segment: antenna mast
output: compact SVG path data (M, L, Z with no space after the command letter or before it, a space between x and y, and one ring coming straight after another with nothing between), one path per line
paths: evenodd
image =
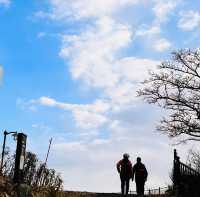
M48 150L45 161L44 166L46 166L49 154L52 142L52 137L49 141L49 145Z

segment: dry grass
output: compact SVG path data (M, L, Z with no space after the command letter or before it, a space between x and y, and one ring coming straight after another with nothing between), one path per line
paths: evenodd
M81 192L67 191L57 192L52 188L36 188L32 190L31 195L33 197L118 197L122 196L120 194L112 193L99 193ZM16 195L15 189L13 186L13 185L6 177L0 176L0 197L15 197ZM151 197L168 197L170 196L162 195L152 195ZM128 195L132 197L135 195L131 194L133 195ZM26 187L23 188L26 190Z

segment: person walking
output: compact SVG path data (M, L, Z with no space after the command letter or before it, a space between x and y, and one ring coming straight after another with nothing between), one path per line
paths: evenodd
M137 162L133 167L132 173L133 173L132 179L134 179L134 175L135 177L136 187L136 191L138 196L144 196L144 186L147 179L148 173L145 166L141 161L141 158L139 157L137 157Z
M123 196L126 195L128 195L129 189L129 184L130 180L132 177L132 164L130 160L129 159L129 154L125 153L124 155L123 153L123 159L118 162L117 163L116 168L117 166L117 170L120 175L121 185L121 192Z

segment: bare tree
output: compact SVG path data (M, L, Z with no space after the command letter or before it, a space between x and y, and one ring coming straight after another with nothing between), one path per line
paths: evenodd
M31 152L26 152L26 157L24 167L24 173L23 171L24 177L24 181L29 185L33 185L35 181L36 176L35 173L36 175L37 165L38 159L36 155L37 154L35 154Z
M55 173L57 172L53 169L48 169L44 163L41 163L38 167L36 172L35 175L36 175L35 182L33 185L38 187L53 188L56 190L58 190L62 189L63 180L62 179L59 173Z
M192 167L199 172L200 172L200 152L196 150L190 149L188 153L188 157L187 161L188 159L187 163Z
M46 164L39 162L37 155L31 152L26 152L26 157L24 165L24 169L23 173L24 177L24 182L29 185L38 188L44 187L45 188L50 188L55 190L59 190L63 188L62 187L63 182L61 177L59 173L58 173L53 169L51 169L47 168ZM13 180L14 170L15 155L11 155L10 152L9 148L6 148L4 162L3 171L3 175L4 175L9 178Z
M11 152L9 147L6 147L5 149L4 158L4 162L2 170L3 174L4 175L10 178L13 177L14 173L14 163L15 155L12 155L10 154Z
M183 50L180 50L172 53L172 59L169 61L165 61L158 65L157 70L149 73L150 74L149 79L147 79L143 82L144 88L138 91L138 95L142 97L149 103L157 104L161 107L165 109L167 113L160 123L156 129L166 134L170 137L176 137L181 136L185 138L180 142L185 142L189 140L193 140L200 141L200 50L192 50L187 49Z

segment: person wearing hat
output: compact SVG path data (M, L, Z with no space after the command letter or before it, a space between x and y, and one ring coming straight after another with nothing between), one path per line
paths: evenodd
M137 162L133 167L132 173L133 173L132 179L133 181L135 175L136 189L136 191L138 196L144 196L144 186L147 179L148 173L145 166L141 161L141 158L139 157L137 157Z
M117 166L117 170L120 176L121 184L121 191L122 195L128 195L129 189L129 184L130 180L132 177L132 164L130 160L129 159L129 154L125 153L123 155L123 159L118 162L117 163L116 168Z

